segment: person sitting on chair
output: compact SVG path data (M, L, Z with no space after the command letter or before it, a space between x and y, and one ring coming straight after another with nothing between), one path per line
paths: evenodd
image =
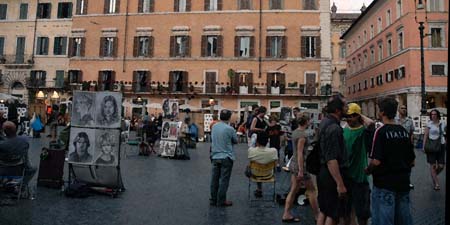
M33 177L37 169L33 167L28 157L28 153L29 145L28 141L23 137L16 135L17 131L16 125L10 121L4 122L2 127L6 137L0 137L0 164L5 165L12 165L17 163L22 160L25 165L25 175L23 179L23 184L22 191L26 190L25 191L25 197L28 192L26 192L29 182Z
M262 164L266 164L278 160L278 156L277 151L275 148L270 148L266 147L267 144L269 139L267 133L263 132L262 132L257 135L256 142L256 147L250 147L248 150L248 159L257 163ZM257 188L254 193L255 197L259 197L258 198L262 197L262 183L257 182Z

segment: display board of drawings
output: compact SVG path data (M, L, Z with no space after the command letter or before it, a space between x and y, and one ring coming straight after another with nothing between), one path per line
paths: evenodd
M165 99L163 102L163 120L161 133L160 148L160 152L161 156L168 157L174 157L176 152L177 145L178 139L182 124L182 122L178 122L178 117L179 113L178 106L178 101L175 99Z
M120 122L122 94L117 92L86 92L81 91L73 93L73 103L71 123L69 153L68 162L74 164L110 166L117 166L119 162L120 132Z

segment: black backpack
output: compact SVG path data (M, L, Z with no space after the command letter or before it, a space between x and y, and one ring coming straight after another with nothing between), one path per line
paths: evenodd
M320 165L321 167L320 160L320 142L319 140L311 143L311 145L313 148L310 153L307 157L305 161L306 163L306 168L307 172L312 173L310 174L318 175L320 171Z

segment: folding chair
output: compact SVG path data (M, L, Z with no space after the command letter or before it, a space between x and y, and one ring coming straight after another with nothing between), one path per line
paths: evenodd
M273 161L266 164L260 164L254 161L250 161L250 167L252 175L252 176L249 177L248 194L248 198L250 202L255 201L268 201L263 198L260 200L256 200L251 198L251 183L259 183L257 182L264 183L273 183L273 185L272 200L268 200L274 202L275 202L276 198L276 187L275 170L277 162L278 161Z
M136 132L131 132L127 135L129 135L125 143L128 145L128 146L124 152L125 156L126 159L127 155L127 150L131 148L131 146L136 146L138 149L140 142L141 144L142 138L140 137L138 137ZM139 153L139 148L138 151Z
M23 160L24 159L22 159L15 163L8 163L1 161L0 162L0 178L7 177L12 177L16 178L18 177L22 178L20 179L19 192L17 196L17 201L19 201L21 197L22 193L23 182L25 175L25 164Z

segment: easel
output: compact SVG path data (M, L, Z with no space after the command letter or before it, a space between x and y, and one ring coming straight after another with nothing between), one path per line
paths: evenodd
M107 168L116 169L116 184L114 185L91 182L80 179L81 181L86 182L91 189L99 193L109 195L114 198L120 193L125 191L125 187L124 187L121 175L120 164L121 150L122 140L120 140L119 145L117 157L118 157L118 163L116 167L111 166L91 165L84 165L80 164L68 163L69 173L68 181L70 186L71 182L72 184L72 179L77 180L76 172L75 171L74 166L80 169L88 169L90 174L91 178L95 180L97 178L96 173L99 168L105 169ZM113 130L119 130L119 135L123 129L117 128L119 129L110 129Z

